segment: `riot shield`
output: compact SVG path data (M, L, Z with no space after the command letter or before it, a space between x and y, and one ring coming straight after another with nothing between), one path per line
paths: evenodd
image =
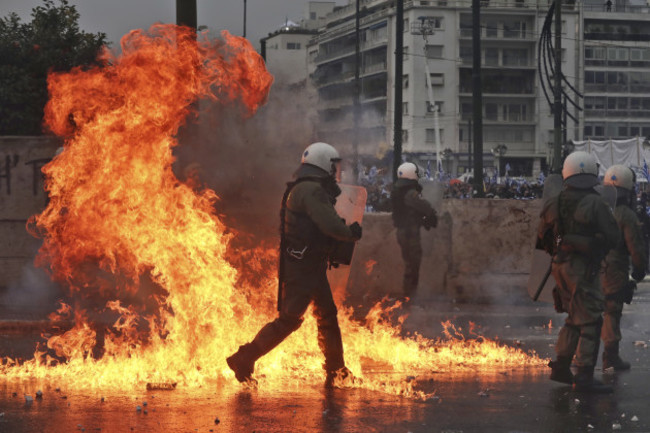
M527 292L534 301L539 301L553 303L552 292L555 282L550 272L551 268L551 257L546 251L535 248L536 238L533 249L531 268L527 285ZM563 184L562 176L558 174L551 174L545 179L542 199L544 204L548 200L556 196L561 192Z
M427 200L436 211L437 213L441 213L442 202L445 188L443 183L435 180L427 180L422 182L421 181L422 191L421 196L426 200Z
M344 219L348 225L354 222L362 223L363 216L365 209L367 198L367 192L365 188L353 185L339 184L342 192L337 199L335 208L339 216ZM341 265L328 269L328 279L336 302L339 303L345 298L346 288L350 271L350 266Z

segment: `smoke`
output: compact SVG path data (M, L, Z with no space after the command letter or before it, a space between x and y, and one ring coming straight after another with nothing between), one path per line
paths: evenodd
M198 117L190 122L179 137L180 145L175 150L177 161L174 168L178 178L213 189L219 198L215 208L231 229L251 235L259 241L276 240L278 235L279 211L283 192L300 163L302 151L314 141L326 141L338 149L343 158L343 183L356 183L353 173L351 118L346 117L336 121L320 125L317 110L317 96L314 89L304 82L288 86L276 80L271 88L267 102L253 117L244 118L236 107L206 102L201 103ZM362 116L363 122L382 123L381 116L368 109ZM360 152L368 153L372 151L361 146Z
M0 296L0 304L11 310L20 311L28 310L35 313L48 313L56 309L56 303L63 295L61 287L52 281L46 271L41 268L37 268L31 263L26 265L22 268L20 279L8 286L4 292Z

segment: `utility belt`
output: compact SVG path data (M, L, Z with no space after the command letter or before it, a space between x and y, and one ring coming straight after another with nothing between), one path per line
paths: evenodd
M634 295L637 285L636 281L632 280L628 280L625 284L622 289L614 293L606 295L604 299L608 300L622 302L627 303L625 304L630 304Z
M314 259L328 259L329 263L337 265L339 264L350 265L355 245L355 241L339 241L331 239L326 247L322 246L311 246L308 244L296 242L288 242L284 252L290 258L296 261L300 261Z

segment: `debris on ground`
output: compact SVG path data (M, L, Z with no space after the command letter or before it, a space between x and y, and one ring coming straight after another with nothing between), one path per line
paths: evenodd
M620 423L613 423L612 425L612 429L615 430L621 430L622 427Z
M633 416L631 419L632 422L638 422L638 420L639 420L637 416Z
M647 348L648 346L646 342L644 341L634 341L634 346L636 347L640 347Z

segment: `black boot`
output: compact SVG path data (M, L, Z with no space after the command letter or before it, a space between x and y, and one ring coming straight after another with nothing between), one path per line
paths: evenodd
M249 343L239 347L238 351L226 359L228 366L232 369L235 374L236 379L240 382L250 382L256 384L256 380L252 378L255 363L258 358L258 350L256 350L255 346Z
M612 393L614 389L610 386L605 384L598 380L593 378L594 370L593 365L588 367L578 367L577 373L574 377L573 390L577 392L593 393L600 394Z
M629 370L631 367L630 363L625 361L620 358L619 353L619 342L615 342L607 345L603 353L602 362L602 366L603 370L613 367L614 371L620 371Z
M325 384L325 388L329 389L333 388L336 380L337 384L346 384L353 385L361 381L361 379L355 377L351 371L345 366L337 370L327 370Z
M571 358L568 357L558 356L556 361L550 361L548 365L552 370L550 377L551 380L562 383L569 384L573 384L574 377L570 369Z

